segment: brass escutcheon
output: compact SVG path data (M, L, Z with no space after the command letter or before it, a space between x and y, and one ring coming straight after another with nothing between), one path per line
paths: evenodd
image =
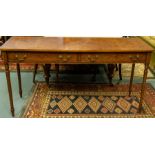
M27 57L26 53L23 57L24 58L19 58L17 54L15 56L17 61L24 61Z
M136 61L140 59L138 58L141 57L137 54L138 55L130 55L129 57L132 61Z

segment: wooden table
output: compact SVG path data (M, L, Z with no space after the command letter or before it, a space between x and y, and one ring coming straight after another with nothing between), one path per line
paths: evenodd
M65 37L67 38L59 37L11 37L0 49L2 52L2 57L4 61L8 88L9 95L10 101L10 106L13 117L14 115L14 109L12 91L11 84L9 67L9 63L22 63L45 64L101 64L132 63L132 69L130 82L129 89L129 95L131 94L135 63L144 63L145 65L144 75L141 89L141 93L139 111L140 112L141 110L144 96L145 86L147 76L147 72L150 60L151 53L154 49L147 44L139 38L77 38ZM20 71L18 67L18 74L20 78ZM19 84L21 88L21 80L19 80Z

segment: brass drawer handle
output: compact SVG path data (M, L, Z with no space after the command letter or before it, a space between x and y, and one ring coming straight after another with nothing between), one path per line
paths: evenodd
M68 59L64 58L63 61L63 62L67 62Z
M23 57L24 58L19 58L18 55L15 55L17 61L24 61L27 57L26 53Z
M136 55L130 55L129 58L133 61L138 61L140 57L138 54Z
M67 56L61 55L58 56L60 60L61 59L63 62L67 62L71 57L71 55L65 55Z
M89 55L88 54L88 58L90 62L94 62L98 59L98 55L93 56Z
M62 59L63 57L63 55L59 55L59 58Z

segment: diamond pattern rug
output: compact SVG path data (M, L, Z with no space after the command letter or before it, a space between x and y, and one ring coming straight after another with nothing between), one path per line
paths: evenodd
M141 113L138 113L139 101L140 84L133 84L133 92L130 98L127 91L128 85L117 85L113 87L109 86L101 85L76 85L58 84L52 85L50 89L43 83L37 83L34 93L29 101L28 105L26 108L22 117L29 118L40 118L63 117L111 117L116 118L114 117L122 118L120 117L128 118L126 117L133 118L137 118L141 117L145 118L150 117L154 117L155 113L155 91L151 85L147 84L146 87L145 100L143 104L142 111Z

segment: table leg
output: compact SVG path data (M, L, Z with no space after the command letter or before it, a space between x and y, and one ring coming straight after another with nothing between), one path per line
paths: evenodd
M132 86L134 73L135 66L135 62L134 64L133 62L132 67L130 80L129 91L129 96L131 96Z
M9 96L10 102L10 110L12 114L13 118L14 116L14 108L13 101L12 90L11 83L10 74L9 65L6 61L5 63L5 70L7 82Z
M122 66L123 65L119 64L119 77L121 81L122 79L122 74L121 69L122 71Z
M143 80L141 88L140 102L139 107L139 114L141 112L142 108L142 106L144 98L145 88L146 84L147 74L149 66L149 64L147 63L145 64L144 73Z
M22 90L21 77L20 69L20 65L21 64L17 63L17 72L18 78L19 92L21 99L22 97Z
M112 80L114 72L115 65L113 64L108 64L108 76L110 85L113 86Z
M33 77L33 83L35 83L35 78L37 73L38 65L39 64L35 64L34 68Z
M50 72L51 64L47 64L43 65L43 67L45 75L45 79L48 86L49 86L49 82Z

